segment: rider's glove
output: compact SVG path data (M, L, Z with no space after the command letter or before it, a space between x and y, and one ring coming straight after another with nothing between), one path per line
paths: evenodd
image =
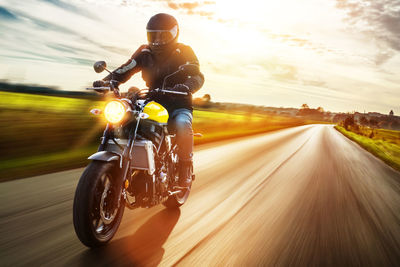
M176 84L173 88L174 91L184 92L185 93L189 93L190 91L190 89L187 85L183 84Z
M101 87L105 86L105 82L102 80L98 80L93 82L93 87Z

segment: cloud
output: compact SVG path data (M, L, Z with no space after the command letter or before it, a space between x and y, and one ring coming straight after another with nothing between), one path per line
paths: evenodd
M304 49L311 50L318 54L335 54L343 57L343 53L336 49L328 47L327 45L317 41L315 41L310 38L302 36L297 36L292 34L282 33L273 33L269 30L264 28L260 30L271 39L288 45L294 47L299 47Z
M192 10L200 5L198 2L191 2L177 3L172 1L168 1L168 6L173 9L178 10L176 9L181 9Z
M52 4L61 8L71 10L69 11L73 11L75 12L79 10L74 6L72 5L59 0L41 0L42 2L46 2Z
M336 7L347 12L345 21L355 30L358 30L377 41L378 45L382 47L375 60L376 64L382 64L392 57L395 54L386 51L390 49L400 52L400 0L384 0L380 1L372 0L336 0Z
M396 54L392 51L388 50L384 51L381 51L375 55L374 61L376 65L381 65L394 56Z
M18 11L11 8L6 9L0 6L0 21L5 20L2 26L2 33L4 36L0 42L1 47L0 52L0 57L10 62L25 62L26 66L30 62L74 65L85 66L91 66L95 58L102 58L108 55L130 55L132 51L101 42L88 37L85 33L74 29L66 28L69 26L35 17L29 11Z
M45 2L53 5L62 9L67 10L73 13L82 15L88 17L95 18L92 13L91 14L88 10L84 10L77 7L76 6L66 2L59 0L42 0L40 1Z
M11 12L5 8L1 6L0 7L0 19L11 20L18 20L17 16L15 15Z
M18 13L18 17L26 19L41 29L47 31L53 31L61 33L70 34L75 34L75 32L63 26L58 25L54 23L49 22L44 20L33 17L25 13L20 12L16 12L17 15Z
M299 79L298 76L298 69L294 66L286 64L275 64L269 67L270 76L277 80L286 81L296 81Z
M309 86L322 87L326 87L327 85L328 84L324 81L318 80L309 80L303 79L302 82L303 85Z
M212 20L214 14L215 13L206 9L209 6L215 5L215 1L200 1L182 2L174 0L164 0L166 1L169 8L180 11L188 15L198 15L202 16L207 17Z
M78 40L82 43L95 46L96 48L100 48L108 52L116 54L130 54L131 51L119 47L108 45L103 44L90 39L82 33L76 31L49 21L46 21L32 16L25 12L17 11L10 11L4 8L0 8L0 14L12 14L13 20L17 20L21 22L24 26L20 25L24 28L27 27L31 29L35 29L31 26L35 26L39 30L47 32L61 33L62 34L68 35L68 39L74 38ZM61 44L52 41L47 43L46 42L46 46L57 51L72 54L77 54L77 52L84 52L86 55L94 52L90 50L84 50L79 48L75 46L74 47ZM19 36L25 36L22 31ZM78 62L83 62L83 60L79 60ZM15 31L16 31L20 28L16 28Z
M75 46L57 43L50 43L46 44L46 46L51 49L58 51L62 53L67 53L71 55L84 54L89 54L93 53L93 51L89 49L83 49Z

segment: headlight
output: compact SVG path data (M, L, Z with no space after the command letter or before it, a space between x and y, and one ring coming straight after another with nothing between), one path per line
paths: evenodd
M125 107L121 102L117 101L111 101L106 105L104 112L106 120L111 123L115 124L120 122L124 117L126 112Z

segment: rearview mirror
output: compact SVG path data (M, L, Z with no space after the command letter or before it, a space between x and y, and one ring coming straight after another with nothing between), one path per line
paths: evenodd
M105 70L107 66L105 61L98 61L94 63L93 67L96 73L100 73Z
M184 64L179 67L179 70L183 72L185 75L190 76L198 75L200 72L199 65L195 64Z

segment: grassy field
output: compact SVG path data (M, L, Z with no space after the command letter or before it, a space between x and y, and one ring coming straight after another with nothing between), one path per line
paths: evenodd
M248 114L232 113L209 111L204 111L194 110L194 119L193 128L195 132L199 132L203 134L203 138L195 138L195 144L201 144L236 137L245 136L253 134L291 127L306 124L303 120L287 117L273 116L269 116L257 114L250 116Z
M394 168L400 171L400 131L387 130L383 129L370 129L366 127L362 127L357 129L357 133L346 129L340 126L334 126L337 130L350 139L354 141L362 147L376 156Z
M0 92L0 181L16 177L21 177L70 168L84 166L87 162L86 157L95 151L106 122L101 118L93 116L89 112L93 107L103 108L104 102L85 99L50 96L16 93ZM305 124L303 120L285 117L271 116L233 112L228 113L202 110L194 110L194 131L202 133L204 138L195 138L195 144L198 144L253 134Z

